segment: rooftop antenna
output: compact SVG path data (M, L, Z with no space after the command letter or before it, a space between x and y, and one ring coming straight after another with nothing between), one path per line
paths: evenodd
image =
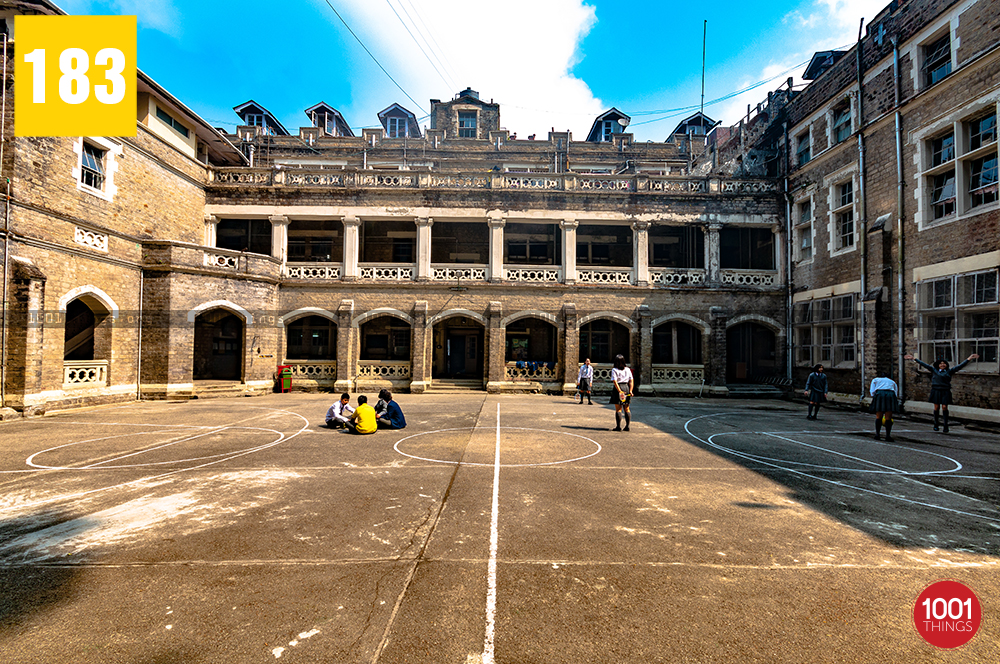
M707 19L705 19L703 27L703 58L702 77L701 100L700 113L703 114L704 108L705 84L705 69L706 53L707 31Z

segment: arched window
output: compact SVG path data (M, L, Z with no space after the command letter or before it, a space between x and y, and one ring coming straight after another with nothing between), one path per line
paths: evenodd
M296 320L288 324L287 331L286 360L336 360L337 340L337 325L331 320L319 315L311 315Z
M652 364L687 364L698 365L702 364L702 335L700 330L686 323L679 321L668 321L658 326L653 332Z
M629 361L630 332L628 328L614 321L606 319L599 319L586 324L580 328L580 352L579 361L582 362L588 358L594 363L611 363L616 355L621 354Z

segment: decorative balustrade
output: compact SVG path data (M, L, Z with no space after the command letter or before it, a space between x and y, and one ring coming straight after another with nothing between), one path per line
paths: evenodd
M487 280L488 267L484 266L432 266L431 271L431 278L435 281L466 280L470 280L483 281Z
M777 279L777 272L771 272L745 271L731 270L722 270L721 275L722 285L763 287L767 287L776 285Z
M293 380L296 378L320 381L332 381L337 379L337 361L298 361L290 360L286 362L291 368Z
M235 255L213 254L215 253L205 252L204 257L204 266L226 269L238 269L239 265L239 256Z
M506 279L511 282L530 283L558 283L562 280L561 267L506 267Z
M602 364L592 363L593 375L592 388L603 391L612 389L611 372L613 364ZM582 366L583 362L578 365Z
M577 279L578 283L613 285L631 285L633 272L632 268L600 268L586 267L584 268L578 268Z
M359 360L357 364L357 379L378 379L387 380L398 379L403 380L411 378L411 361L406 361Z
M652 365L652 384L700 384L704 379L704 365L657 364Z
M93 361L65 361L63 387L68 388L85 387L106 386L109 362L105 360L97 360Z
M700 269L688 270L684 270L665 268L650 268L649 273L649 282L653 285L663 286L684 285L702 285L705 281L705 271Z
M414 267L409 265L405 266L393 265L362 265L360 268L360 275L362 279L379 281L412 281L414 277Z
M636 193L649 194L700 195L710 193L752 195L778 192L778 184L772 180L742 180L715 178L698 178L679 176L651 176L647 174L612 176L604 176L575 173L508 173L504 174L482 173L451 173L406 171L338 170L284 168L274 170L238 168L215 168L213 185L261 186L404 188L506 189Z
M521 381L530 381L551 382L560 380L558 364L553 363L535 362L507 362L505 366L505 380L514 382Z
M108 252L108 237L107 235L79 227L75 227L74 241L78 244L96 249L103 252Z
M287 265L287 274L288 278L327 280L332 280L341 279L341 265L321 264L290 264Z

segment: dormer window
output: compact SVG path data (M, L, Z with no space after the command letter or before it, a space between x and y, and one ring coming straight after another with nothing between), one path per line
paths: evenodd
M407 123L405 118L391 117L387 119L387 138L402 138L407 136Z
M458 112L458 130L460 138L477 138L477 114L474 112Z
M615 128L616 122L609 120L605 120L603 123L602 140L606 142L611 142L613 139L613 135L615 132Z
M264 114L247 114L245 117L245 121L246 125L251 126L259 126L264 127L265 125Z

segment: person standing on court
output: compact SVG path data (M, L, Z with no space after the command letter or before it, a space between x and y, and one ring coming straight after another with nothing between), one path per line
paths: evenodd
M875 439L880 441L882 425L885 424L886 442L893 442L891 431L893 424L893 414L900 411L898 385L884 372L880 372L878 377L874 378L870 385L870 393L872 401L868 412L876 414L875 425L876 432Z
M584 364L580 366L578 378L578 390L580 394L580 404L583 405L584 395L587 398L588 404L593 405L591 398L591 393L593 377L593 368L589 358L586 358Z
M972 354L963 362L950 369L947 361L940 359L932 366L916 358L911 354L906 354L903 359L914 360L931 372L931 388L928 401L934 405L934 431L939 431L939 410L943 410L943 433L949 433L949 415L948 406L953 403L951 388L951 380L953 375L962 369L971 361L979 358L979 354Z
M363 395L359 395L357 399L358 406L346 424L347 429L353 434L366 435L375 433L377 429L377 420L374 409L367 402L367 397Z
M822 364L816 364L807 379L804 394L809 400L807 419L816 420L821 404L826 401L826 396L828 392L828 379L826 375Z
M348 393L343 393L339 401L334 402L329 409L326 415L326 426L337 429L341 428L345 428L349 418L354 411L353 407L349 406L350 397Z
M379 394L379 403L384 405L384 412L378 416L377 423L378 428L383 429L402 429L406 427L406 422L401 409L398 404L394 401L390 391L386 389L382 389Z
M616 426L614 431L630 431L631 416L630 411L630 401L634 383L634 379L631 370L626 364L623 355L619 354L615 357L611 375L613 387L612 395L609 403L615 405L616 411ZM625 422L625 428L621 427L623 415Z

